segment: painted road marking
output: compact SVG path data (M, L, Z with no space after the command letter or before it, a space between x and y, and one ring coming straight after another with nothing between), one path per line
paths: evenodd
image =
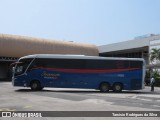
M34 106L29 105L28 106L24 106L24 108L32 108Z
M0 108L0 111L16 111L16 109L8 108Z

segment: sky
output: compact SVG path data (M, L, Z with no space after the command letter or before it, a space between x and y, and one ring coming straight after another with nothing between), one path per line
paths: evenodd
M44 38L56 40L71 41L75 42L99 45L103 45L120 42L133 39L138 36L149 34L160 34L160 0L0 0L0 34L9 34L42 38Z

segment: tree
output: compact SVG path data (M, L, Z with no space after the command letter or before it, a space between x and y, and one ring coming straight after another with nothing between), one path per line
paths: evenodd
M160 60L160 47L159 49L157 48L153 48L150 54L150 60L153 64L153 62L158 60L159 62Z
M153 48L151 51L150 56L150 60L152 64L156 64L158 60L159 62L160 60L160 48ZM156 85L160 85L160 81L159 83L160 79L159 69L160 71L159 67L157 70L157 67L153 67L155 68L150 68L148 74L147 78L149 75L150 77L153 76L154 76L154 77L156 81Z

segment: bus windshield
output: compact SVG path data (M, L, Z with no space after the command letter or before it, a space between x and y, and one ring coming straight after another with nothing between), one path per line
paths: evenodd
M15 70L15 75L19 75L24 73L28 67L32 60L33 59L21 59L17 64Z

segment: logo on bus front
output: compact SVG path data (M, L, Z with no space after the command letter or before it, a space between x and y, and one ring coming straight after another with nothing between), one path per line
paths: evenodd
M57 80L60 76L60 74L54 73L48 73L45 71L40 75L42 76L46 79L50 79Z

